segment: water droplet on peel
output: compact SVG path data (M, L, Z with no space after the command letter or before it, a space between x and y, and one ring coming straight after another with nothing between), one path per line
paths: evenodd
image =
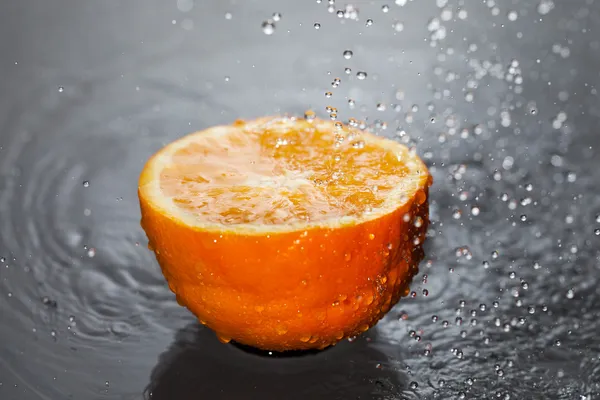
M226 344L230 342L231 342L232 338L218 333L217 332L217 337L220 342Z
M315 21L314 25L313 25L316 30L319 30L321 28L321 24L316 22Z
M277 21L276 22L281 20L282 14L277 12L275 13L273 13L272 18L273 21Z
M60 86L58 88L58 92L61 93L64 91L64 87Z
M343 53L343 55L345 59L349 59L352 58L353 54L354 53L350 50L345 50Z
M305 334L307 335L302 335L299 339L300 341L305 343L310 341L311 337L311 335Z
M372 19L367 19L365 25L368 27L372 26L374 22L373 21Z
M288 331L287 327L283 325L277 325L275 328L277 334L279 335L283 335L287 333Z
M90 186L90 182L88 181L83 181L83 187L87 187L86 188Z
M359 80L363 80L367 78L367 73L363 71L358 71L356 75Z

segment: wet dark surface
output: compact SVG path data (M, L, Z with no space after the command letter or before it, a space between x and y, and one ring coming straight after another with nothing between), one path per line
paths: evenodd
M27 0L2 3L0 15L0 286L0 399L265 399L415 399L419 398L592 399L600 397L600 222L597 85L600 81L600 4L591 0L556 1L406 1L373 2L357 1L358 21L350 10L340 18L315 1L131 1ZM162 145L189 132L238 118L288 113L300 115L310 107L323 117L327 105L338 108L338 119L367 118L372 130L417 147L436 179L431 191L431 224L425 260L408 296L366 335L321 353L280 357L220 343L175 302L146 243L140 224L135 182L146 159ZM282 16L271 35L265 34L261 24L278 11ZM330 86L335 77L342 79L338 88ZM354 56L346 60L343 51L352 49Z

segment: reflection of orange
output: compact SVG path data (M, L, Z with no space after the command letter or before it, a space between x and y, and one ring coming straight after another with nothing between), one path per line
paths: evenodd
M431 179L426 167L417 156L402 145L339 123L288 118L270 118L247 122L239 121L231 126L217 127L189 135L166 146L149 160L140 176L139 191L143 227L169 285L181 304L186 306L224 342L231 340L264 349L277 350L324 348L344 338L359 334L375 324L408 290L408 285L423 255L422 246L428 221L428 190Z

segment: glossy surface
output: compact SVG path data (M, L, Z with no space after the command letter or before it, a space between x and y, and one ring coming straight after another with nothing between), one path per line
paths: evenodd
M328 2L223 1L211 6L179 0L115 2L25 0L4 5L0 18L0 88L0 257L0 399L114 399L163 399L292 397L385 399L524 398L592 399L600 395L599 278L600 221L597 88L600 44L595 28L600 20L600 5L592 0L516 2L409 2L405 5L357 2L359 21L327 12ZM219 344L212 333L202 330L172 296L147 246L139 222L136 183L144 161L161 146L189 132L232 120L286 112L302 115L308 107L327 117L326 105L337 108L338 119L366 117L384 135L415 144L434 174L427 257L408 297L364 337L312 356L277 358ZM261 25L276 12L283 14L279 21ZM331 86L337 76L342 81L336 89Z

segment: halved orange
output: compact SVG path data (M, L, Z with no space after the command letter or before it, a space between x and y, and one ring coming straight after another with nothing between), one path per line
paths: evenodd
M142 215L142 226L170 287L180 303L188 308L224 342L232 340L262 349L281 351L296 349L323 348L370 329L405 294L423 256L422 246L428 223L428 189L432 181L424 162L403 145L337 122L284 117L235 122L232 126L218 126L186 136L164 147L147 162L140 177L138 190Z

